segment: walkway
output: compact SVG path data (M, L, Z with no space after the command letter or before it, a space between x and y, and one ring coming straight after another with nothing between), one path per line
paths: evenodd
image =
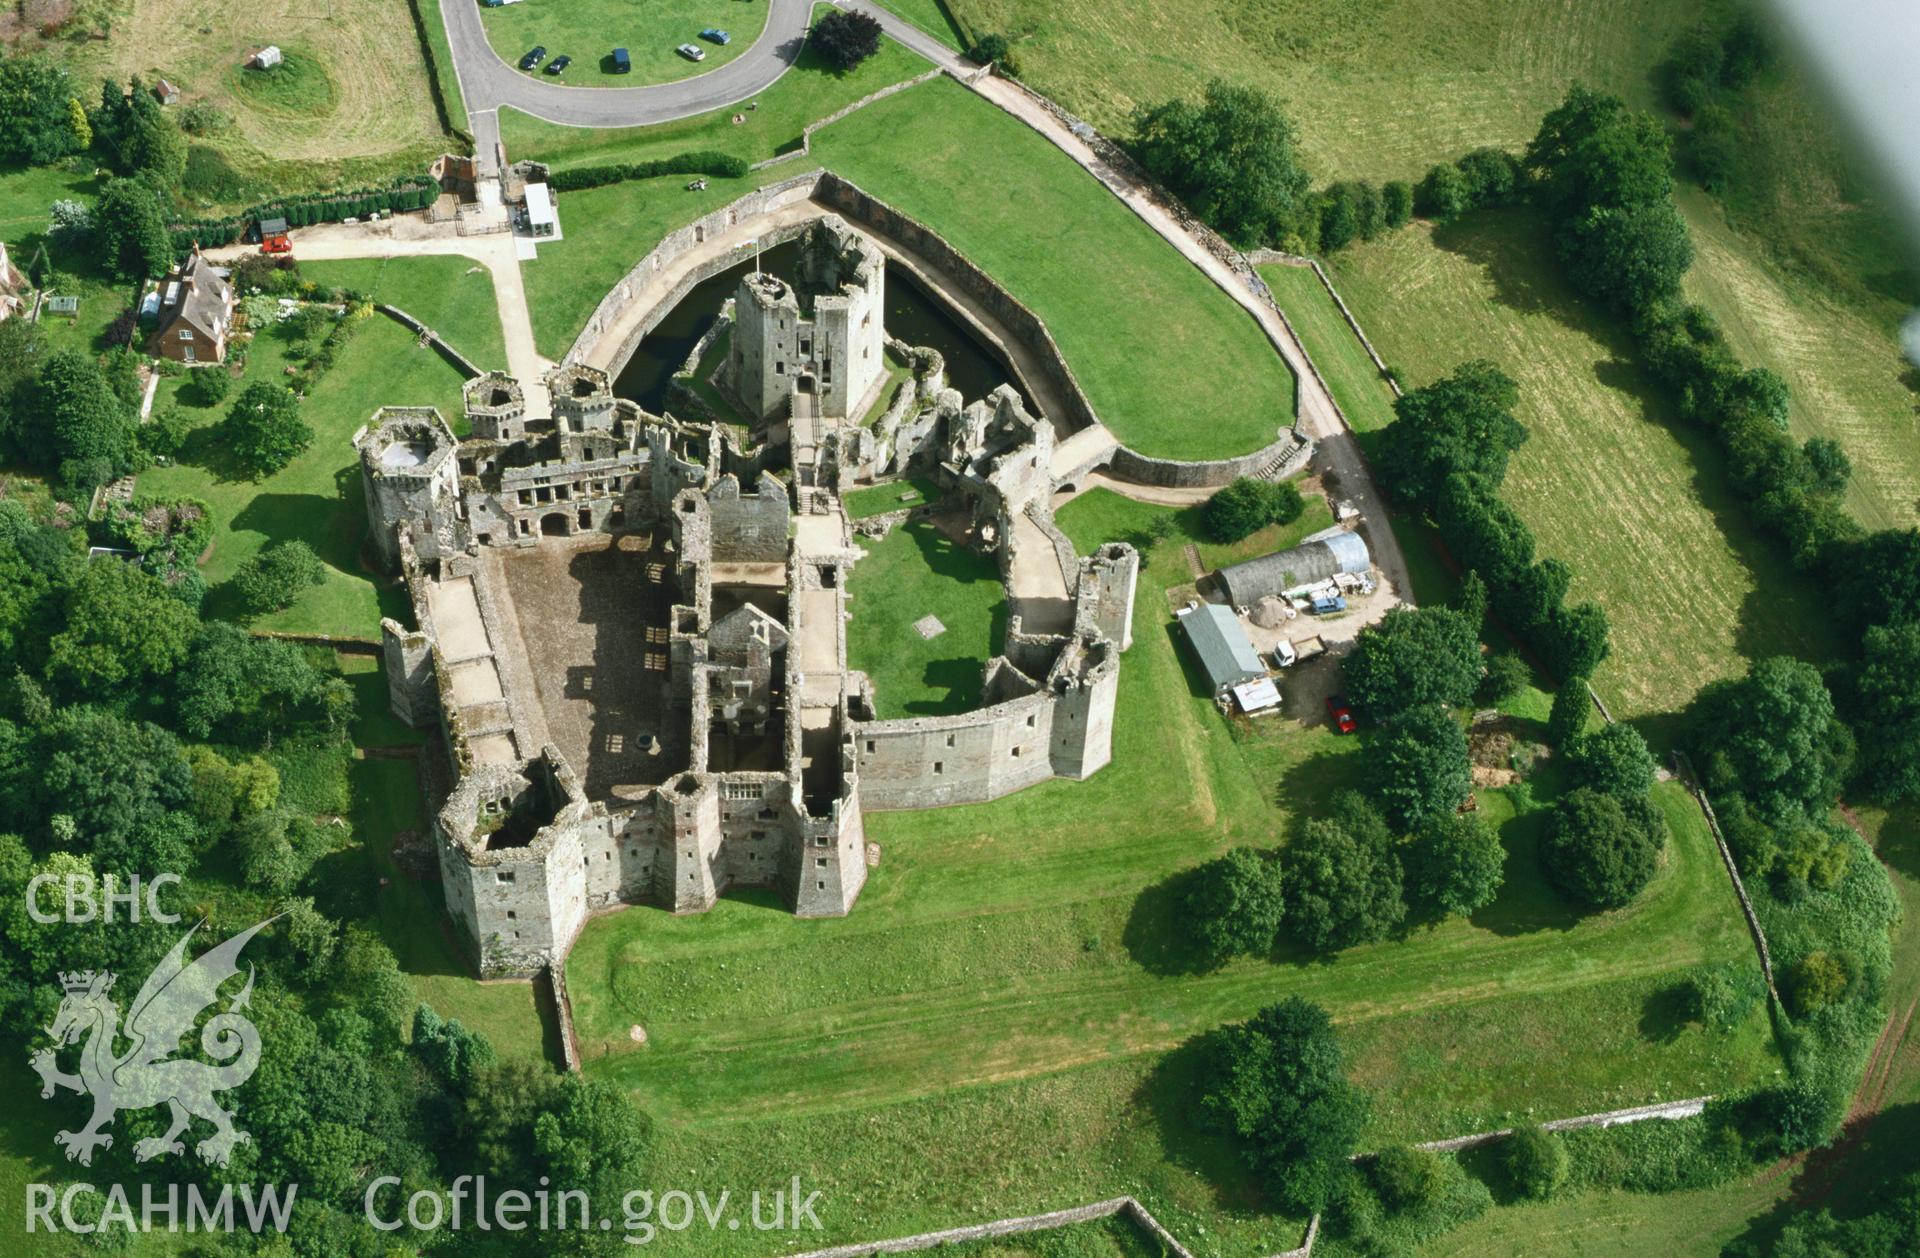
M543 376L554 364L538 355L514 235L505 232L466 236L455 234L451 224L427 224L408 218L363 225L328 224L298 229L295 254L300 261L316 261L444 255L465 256L488 268L504 335L508 370L528 392L530 414L541 415L551 413ZM224 263L255 251L252 245L236 245L206 252L209 260Z

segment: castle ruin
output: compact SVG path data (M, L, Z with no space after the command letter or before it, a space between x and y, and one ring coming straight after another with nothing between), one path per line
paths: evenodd
M571 362L547 374L552 414L531 416L520 382L494 372L467 383L464 440L431 408L384 408L355 436L375 553L406 581L413 623L382 622L391 707L403 722L442 733L453 780L433 826L446 902L483 976L528 975L562 960L591 912L626 902L703 912L728 888L768 887L804 918L848 913L870 868L862 811L990 800L1052 777L1084 778L1108 763L1121 653L1128 645L1138 557L1122 543L1078 557L1050 520L1052 426L1030 414L1010 386L967 405L934 374L908 384L881 448L859 423L883 378L882 255L837 219L810 231L797 289L756 273L741 284L727 366L736 392L761 400L757 430L651 414L613 394L607 373ZM1003 653L987 662L983 706L955 716L878 721L871 680L847 664L848 576L862 555L838 493L854 479L912 469L934 477L971 522L972 543L999 556L1011 610Z

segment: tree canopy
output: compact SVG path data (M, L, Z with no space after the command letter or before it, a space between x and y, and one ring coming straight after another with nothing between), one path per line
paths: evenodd
M882 33L880 23L870 15L856 11L834 10L814 22L810 32L809 45L832 70L844 74L879 52Z
M1833 700L1815 666L1789 657L1773 657L1756 662L1745 678L1713 683L1700 692L1688 713L1688 739L1706 786L1714 792L1733 791L1745 796L1770 821L1801 811L1823 814L1836 797L1854 755L1853 738L1836 716Z
M1461 364L1448 376L1405 394L1394 402L1396 418L1383 435L1377 464L1393 493L1430 509L1437 501L1443 481L1454 472L1477 474L1490 488L1497 488L1504 478L1510 453L1524 443L1528 431L1511 413L1519 398L1517 384L1489 360L1474 360Z
M1393 838L1381 816L1362 798L1349 793L1337 798L1327 816L1310 819L1286 850L1287 928L1293 937L1314 951L1332 951L1383 938L1399 927L1405 916L1402 868Z
M1305 1214L1322 1209L1343 1173L1368 1112L1366 1098L1344 1077L1340 1041L1325 1010L1298 997L1290 997L1241 1024L1225 1028L1212 1037L1209 1068L1201 1076L1208 1081L1199 1103L1210 1122L1236 1140L1249 1163L1266 1177L1281 1207Z
M1186 919L1206 959L1217 964L1237 955L1264 955L1272 949L1285 913L1285 885L1280 863L1255 849L1240 846L1194 870L1184 905Z
M1203 508L1203 522L1209 534L1219 542L1239 541L1266 525L1290 523L1303 513L1304 502L1297 488L1289 482L1270 482L1241 476L1213 494Z
M1657 868L1666 833L1665 819L1645 796L1622 798L1581 786L1561 797L1551 810L1541 846L1541 857L1548 879L1573 902L1593 908L1618 908L1630 902L1648 884Z
M1497 835L1476 815L1453 814L1431 820L1416 834L1405 858L1408 899L1429 916L1469 915L1492 902L1503 883L1506 852Z
M1465 731L1445 710L1432 705L1405 710L1383 725L1374 739L1373 794L1390 824L1402 831L1414 830L1432 820L1449 814L1466 799L1471 789L1471 763Z
M115 277L128 282L149 279L163 275L174 259L173 241L167 229L165 212L154 186L140 180L122 178L107 182L93 207L92 222L102 262Z
M284 386L260 380L245 388L228 411L224 427L229 448L242 467L255 479L281 470L311 444L313 431L300 417L298 398Z
M11 55L0 57L0 161L37 165L49 163L85 148L85 141L74 123L75 92L68 72L42 55Z
M1483 673L1476 625L1465 614L1447 606L1393 608L1376 624L1362 630L1351 652L1342 661L1343 685L1357 710L1374 722L1382 722L1409 709L1434 704L1461 705L1471 700Z
M1134 112L1132 150L1143 166L1204 220L1238 245L1278 244L1307 197L1310 179L1298 163L1294 127L1274 98L1260 90L1213 79L1198 102L1177 98Z
M1655 764L1644 738L1631 726L1614 722L1575 739L1567 750L1569 767L1577 784L1622 797L1646 795L1652 788L1655 780Z

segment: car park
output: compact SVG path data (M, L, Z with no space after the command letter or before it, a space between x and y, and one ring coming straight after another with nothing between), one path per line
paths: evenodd
M704 60L707 54L704 50L691 43L686 43L677 47L676 51L683 57L696 62Z
M520 58L519 69L523 71L530 71L544 59L547 51L544 46L537 45Z
M730 45L731 34L723 29L710 27L700 31L700 38L720 46Z
M571 57L563 54L553 59L545 68L545 73L552 75L560 75L571 63Z

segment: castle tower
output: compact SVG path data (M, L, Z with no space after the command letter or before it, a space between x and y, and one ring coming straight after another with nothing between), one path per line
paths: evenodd
M432 561L459 548L457 507L459 482L455 435L435 408L386 407L377 411L371 422L356 433L353 442L358 453L373 546L385 569L392 571L402 566L397 531L407 529L419 558Z
M859 418L871 404L885 375L884 346L885 258L876 245L831 214L811 225L803 237L795 286L762 271L744 277L736 295L731 369L738 396L763 420L794 416L832 420Z
M525 401L519 382L507 373L495 371L486 373L467 382L463 389L464 408L474 437L481 439L514 442L521 440L525 433Z
M555 369L547 374L546 381L551 398L554 417L561 422L565 430L573 433L610 432L613 427L616 407L610 378L605 371L581 364L570 364Z

